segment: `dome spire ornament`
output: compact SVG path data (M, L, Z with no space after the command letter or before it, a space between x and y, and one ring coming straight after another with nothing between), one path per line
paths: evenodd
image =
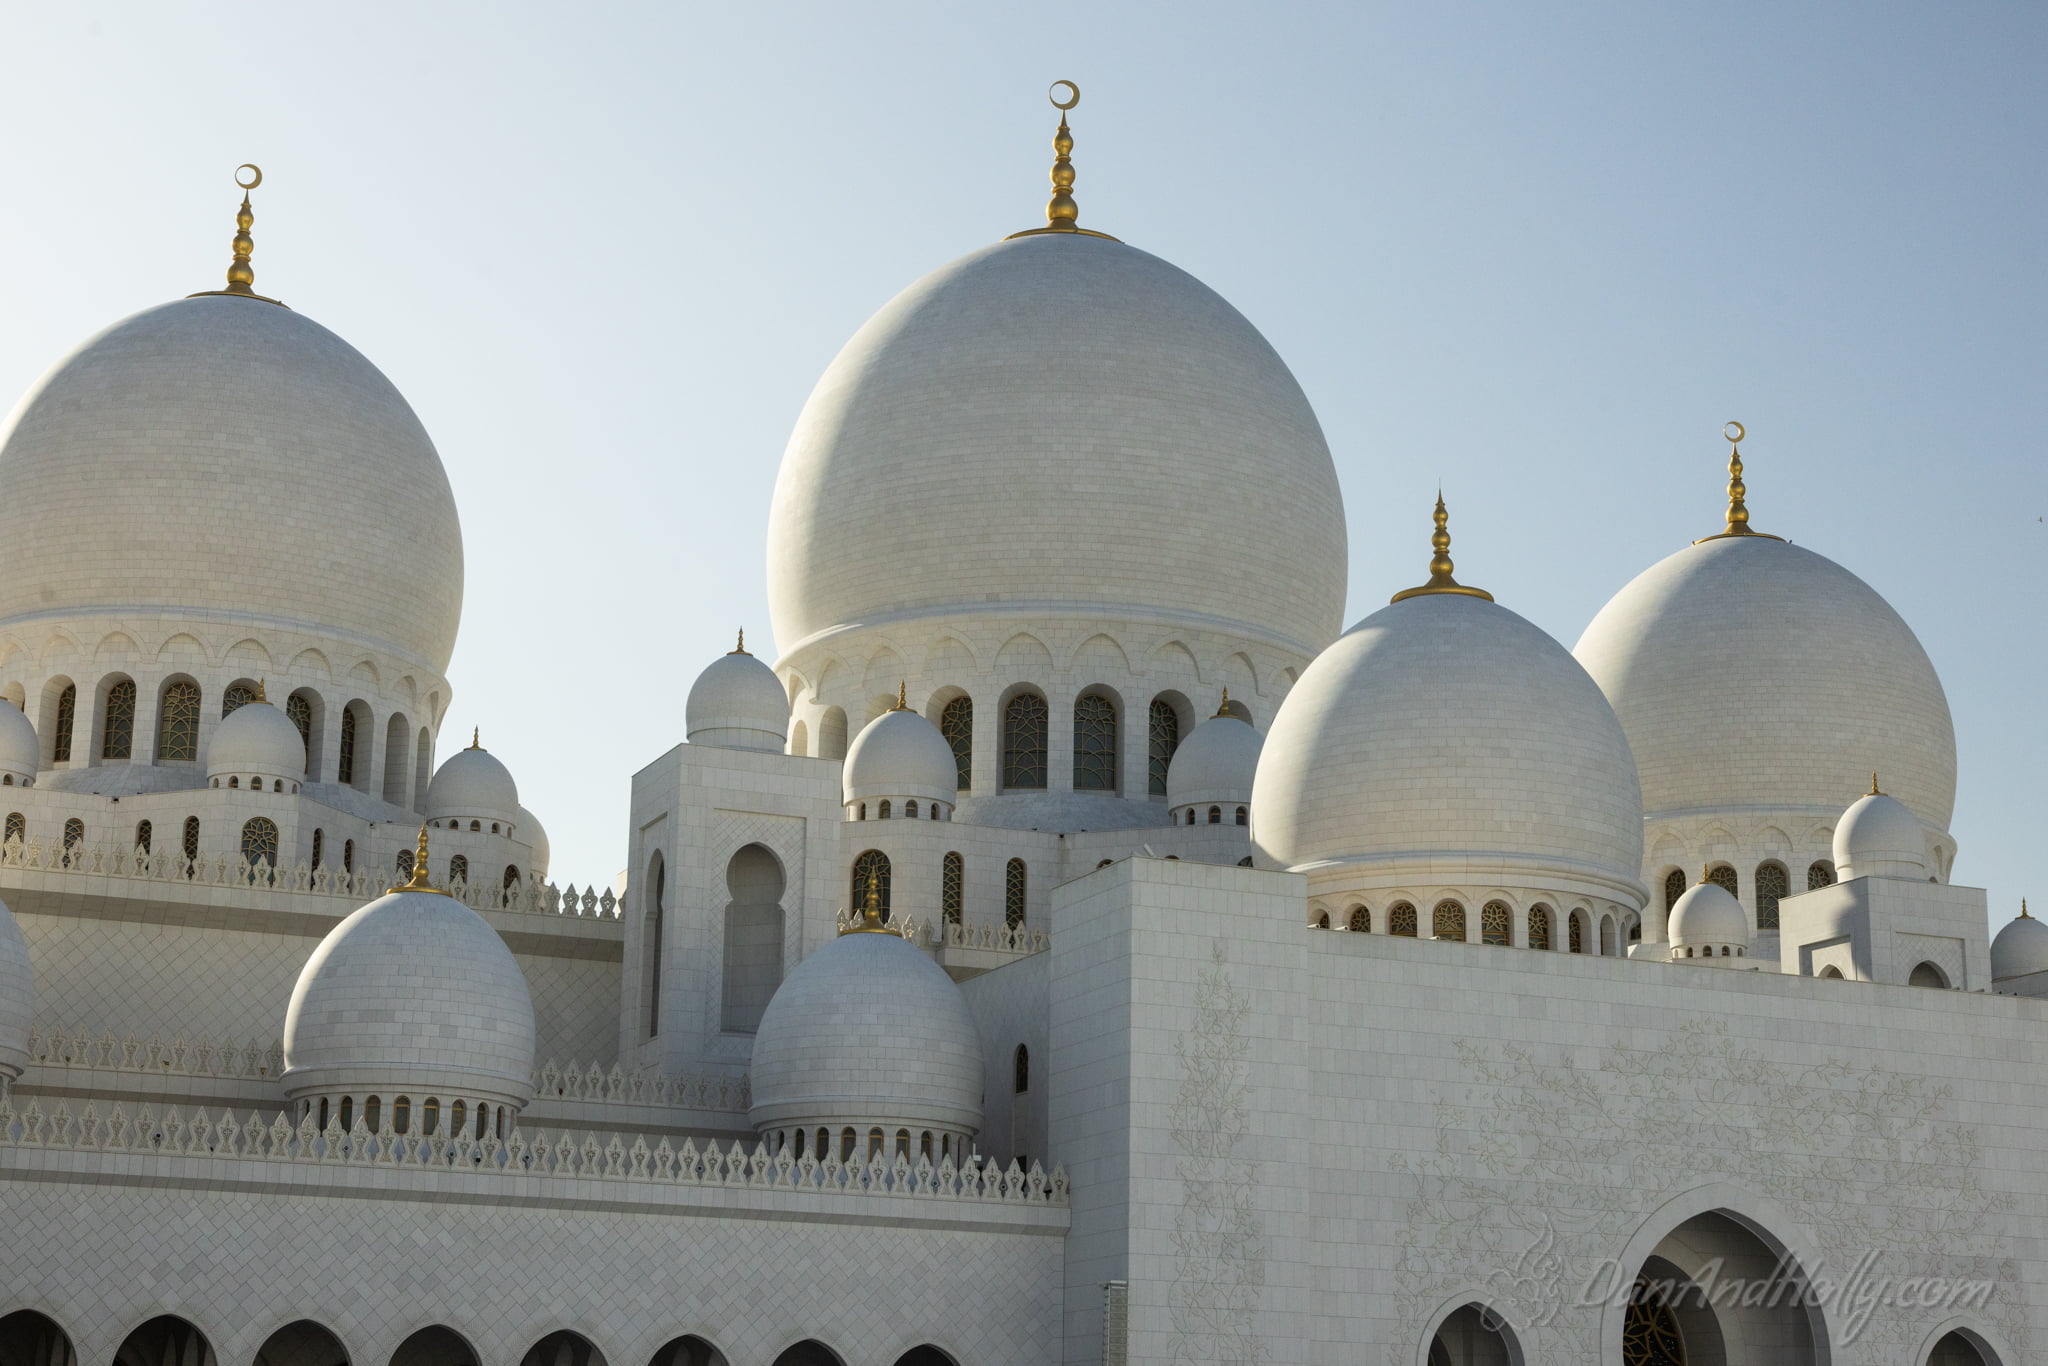
M1226 685L1222 690L1221 698L1218 710L1211 719L1215 719L1233 715L1229 710L1230 702L1228 689Z
M738 629L736 648L728 654L752 656L746 651L744 643L744 627Z
M1431 538L1434 553L1429 563L1431 577L1425 584L1398 592L1390 599L1390 603L1397 603L1413 597L1436 594L1450 594L1476 597L1488 601L1494 600L1490 593L1482 589L1458 584L1453 575L1454 564L1448 552L1451 541L1447 528L1448 512L1440 489L1434 512L1435 529Z
M892 711L908 711L907 698L907 682L900 679L898 697Z
M1063 233L1079 234L1117 240L1107 234L1078 227L1078 207L1072 193L1075 175L1070 156L1074 145L1065 114L1079 104L1080 92L1077 84L1069 80L1053 82L1047 93L1053 107L1061 111L1061 118L1053 143L1056 156L1050 174L1053 191L1046 208L1047 226L1010 234L1006 240L1040 234Z
M386 889L388 893L421 892L447 896L452 894L431 885L429 878L429 854L427 826L423 823L420 827L410 877L406 883Z
M237 216L237 232L232 242L233 258L226 272L226 289L199 292L187 297L223 296L247 298L284 306L280 300L257 294L253 289L254 273L251 259L254 247L251 231L254 219L249 193L262 184L263 174L260 168L248 162L236 168L235 183L245 191ZM243 178L243 172L249 172L249 178Z
M1874 796L1879 795L1883 795L1880 790L1878 783L1878 775L1874 770L1871 775L1871 785L1868 795Z
M870 868L866 884L862 909L859 919L843 930L841 934L868 933L894 933L882 918L881 895L878 870Z
M483 748L480 743L480 725L473 728L473 734L472 745L466 748L473 750L480 750Z
M1772 540L1782 540L1782 538L1754 531L1749 524L1749 513L1746 507L1746 486L1743 480L1743 465L1738 447L1746 435L1746 430L1741 422L1731 421L1724 425L1723 435L1732 444L1729 462L1728 504L1726 526L1722 532L1697 540L1693 544L1731 537L1754 536Z

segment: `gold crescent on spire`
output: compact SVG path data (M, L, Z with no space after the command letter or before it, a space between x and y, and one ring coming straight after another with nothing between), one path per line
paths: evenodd
M1073 139L1065 114L1078 105L1080 97L1078 85L1069 79L1053 82L1047 93L1050 103L1062 113L1053 143L1055 158L1050 174L1052 193L1046 208L1047 225L1011 234L1005 240L1044 234L1075 234L1117 240L1108 234L1078 227L1078 208L1072 192L1076 174L1071 159Z
M253 289L254 273L251 259L254 248L251 232L254 220L249 192L261 185L263 178L262 170L252 163L246 163L236 168L234 179L237 186L245 191L236 219L237 231L232 243L233 257L226 273L226 289L199 292L186 297L221 296L247 298L283 306L280 300L257 294Z
M1440 489L1433 515L1435 529L1432 536L1434 553L1429 563L1431 577L1425 584L1398 592L1390 599L1390 603L1397 603L1413 597L1436 594L1462 595L1493 601L1492 595L1485 590L1458 584L1453 575L1454 564L1448 552L1452 540L1447 530L1448 514Z
M422 892L440 895L453 895L431 885L428 874L429 868L429 852L427 826L423 823L419 830L416 849L410 877L405 884L388 888L387 892L393 894L404 892Z
M1722 532L1697 540L1694 544L1725 538L1747 536L1783 541L1780 537L1754 531L1749 524L1749 513L1746 507L1746 486L1743 480L1744 467L1739 452L1740 443L1747 435L1742 422L1730 421L1724 425L1723 436L1731 445L1729 464L1728 503L1725 528Z

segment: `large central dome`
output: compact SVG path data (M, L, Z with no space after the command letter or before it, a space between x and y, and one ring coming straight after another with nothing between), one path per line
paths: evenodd
M1346 566L1344 516L1334 468L1315 414L1286 366L1258 331L1223 298L1168 262L1113 240L1077 233L1049 233L1004 241L941 267L894 298L851 339L821 378L798 421L781 468L770 522L768 576L776 644L785 655L833 628L999 607L1154 617L1211 625L1313 654L1341 629Z

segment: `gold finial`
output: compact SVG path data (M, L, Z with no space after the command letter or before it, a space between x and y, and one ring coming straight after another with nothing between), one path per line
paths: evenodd
M900 680L898 697L892 711L909 711L907 704L907 684Z
M1710 880L1709 875L1711 868L1711 864L1703 864L1699 885L1704 885Z
M259 167L247 162L235 169L235 183L245 191L237 216L237 232L232 242L233 258L226 272L226 289L199 292L187 297L220 296L248 298L281 305L281 301L257 294L253 289L254 275L251 259L254 247L251 231L254 219L249 193L262 184L263 174ZM243 172L251 173L245 180Z
M1871 786L1868 796L1883 795L1879 789L1877 772L1873 771L1871 775Z
M1072 193L1075 173L1071 160L1073 140L1065 115L1076 106L1080 98L1079 86L1070 80L1055 81L1048 91L1049 101L1062 115L1053 143L1056 156L1050 175L1053 192L1046 208L1047 226L1010 234L1010 238L1057 233L1085 235L1117 240L1107 234L1078 227L1078 208Z
M868 874L860 919L841 933L894 933L882 918L881 895L879 881L879 870L871 866Z
M735 650L728 653L740 655L749 655L745 648L744 641L744 628L739 628L737 643Z
M1447 530L1448 514L1440 489L1434 512L1435 531L1432 536L1434 554L1429 563L1431 577L1425 584L1398 592L1389 600L1393 604L1409 598L1433 594L1451 594L1475 597L1493 602L1492 594L1484 590L1458 584L1453 576L1453 562L1448 552L1452 540Z
M472 745L467 748L472 750L481 750L480 737L480 726L473 727L473 736Z
M258 703L267 703L266 688L267 679L259 679L253 700Z
M1235 715L1229 711L1230 701L1227 685L1222 690L1222 695L1218 710L1212 719Z
M1743 465L1738 447L1747 434L1742 422L1730 421L1724 425L1723 435L1732 444L1729 462L1728 505L1725 531L1694 541L1694 544L1731 537L1754 536L1778 541L1784 538L1754 531L1749 524L1749 513L1746 507L1746 486L1743 481Z
M2028 909L2026 899L2022 898L2022 908L2021 906L2020 918L2031 918Z
M387 893L414 892L423 892L441 895L452 894L431 885L428 874L429 866L429 855L427 825L422 824L419 831L413 866L409 880L404 884L388 888Z

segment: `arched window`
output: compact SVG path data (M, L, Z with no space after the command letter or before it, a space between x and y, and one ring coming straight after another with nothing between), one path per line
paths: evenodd
M1599 953L1603 956L1616 956L1619 950L1616 934L1616 926L1613 916L1603 916L1599 923Z
M1242 805L1235 808L1235 825L1243 827L1248 825L1248 809Z
M222 716L224 718L245 705L254 701L256 697L256 689L245 683L237 683L226 689L223 695Z
M458 855L451 856L448 876L450 888L454 887L459 882L466 886L469 874L469 865L466 855Z
M972 767L973 706L971 698L963 695L948 702L941 711L940 730L952 751L956 767L956 786L963 791L971 787Z
M151 852L153 840L153 823L148 820L141 820L136 827L135 842L137 851L146 856Z
M25 815L20 812L11 812L5 817L4 836L0 836L0 842L25 842Z
M1807 887L1809 891L1834 884L1836 879L1834 866L1825 860L1812 863L1807 872Z
M73 852L83 844L85 832L84 822L78 818L71 818L65 822L63 834L64 866L72 866Z
M277 864L279 831L277 825L267 818L257 817L246 821L241 834L241 856L245 865L260 862L273 869Z
M313 831L311 862L311 869L316 872L320 870L324 861L324 830L317 828Z
M1837 967L1831 965L1823 968L1817 975L1821 978L1842 980L1843 975Z
M851 881L850 918L856 920L865 915L871 877L874 882L882 921L886 923L890 917L891 899L891 861L883 851L870 849L858 854L852 866Z
M1213 825L1221 824L1221 807L1212 805L1208 808L1207 819L1207 823Z
M1762 863L1756 868L1755 879L1758 930L1774 930L1779 928L1779 900L1789 892L1789 878L1787 870L1783 864L1774 860Z
M660 996L663 970L665 919L665 857L659 849L651 855L648 881L650 893L644 916L642 952L643 956L643 1036L650 1039L658 1036L660 1020Z
M160 700L156 753L158 762L193 762L199 758L198 742L201 694L194 682L179 680L166 685Z
M1511 945L1511 909L1506 903L1499 901L1490 901L1483 906L1481 919L1482 943L1489 945L1506 946Z
M517 893L521 879L521 875L516 865L506 865L501 882L501 905L510 908L515 904Z
M1418 937L1417 911L1413 905L1404 901L1395 904L1389 911L1389 935L1405 937Z
M1739 897L1739 880L1735 868L1726 864L1717 864L1708 871L1706 880L1721 887L1732 895Z
M948 852L944 857L942 868L942 889L941 902L943 921L949 924L962 924L964 912L964 860L959 852Z
M888 799L882 799L879 804L878 811L878 820L888 820L892 818L892 802Z
M1027 887L1027 870L1023 860L1013 858L1006 864L1005 885L1005 925L1013 930L1023 925L1026 919Z
M67 685L58 698L53 740L53 762L63 763L71 761L76 708L77 692L75 685Z
M1466 934L1466 911L1460 902L1448 899L1438 903L1434 908L1432 917L1433 937L1443 939L1465 940Z
M133 680L123 679L112 684L106 695L101 751L101 760L127 760L132 754L137 688Z
M1012 698L1005 708L1003 730L1003 787L1016 790L1041 790L1046 788L1049 709L1043 696L1034 692L1023 692Z
M1688 888L1687 878L1682 870L1674 869L1666 877L1663 884L1664 906L1667 914L1674 908L1676 902Z
M914 799L906 800L904 813L906 819L917 819L919 814L919 809L918 804Z
M1194 808L1190 807L1186 812L1185 819L1185 824L1191 826L1196 824L1196 814Z
M1180 741L1180 718L1175 706L1163 699L1155 699L1150 703L1148 733L1148 793L1153 796L1165 796L1167 792L1167 777L1171 761Z
M1363 905L1355 905L1350 910L1346 929L1352 932L1370 932L1370 915L1368 909Z
M1329 930L1331 926L1330 917L1327 910L1319 910L1311 926L1321 930Z
M185 819L182 835L182 851L189 868L200 857L200 838L201 828L199 819L195 816Z
M1575 912L1568 919L1568 948L1571 953L1580 954L1585 952L1584 918L1582 914Z
M1027 1047L1020 1043L1015 1050L1013 1057L1013 1094L1026 1094L1029 1089L1029 1056Z
M1908 986L1941 989L1947 989L1949 985L1947 975L1936 965L1931 962L1923 961L1914 967L1908 979Z
M352 875L354 871L354 860L355 846L354 841L351 839L344 842L344 872Z
M294 693L287 700L285 710L287 716L299 731L306 755L307 765L311 771L313 755L311 740L312 708L309 698L304 693Z
M1118 723L1115 704L1111 699L1095 694L1085 694L1076 699L1074 708L1073 788L1078 791L1115 791L1117 787Z
M400 849L395 856L395 867L399 881L403 882L409 879L414 869L415 856L412 849Z
M1539 904L1530 910L1528 929L1528 948L1546 951L1552 949L1552 938L1551 915L1549 908Z
M357 728L357 715L353 706L343 709L341 720L336 779L342 785L354 785L355 779Z

